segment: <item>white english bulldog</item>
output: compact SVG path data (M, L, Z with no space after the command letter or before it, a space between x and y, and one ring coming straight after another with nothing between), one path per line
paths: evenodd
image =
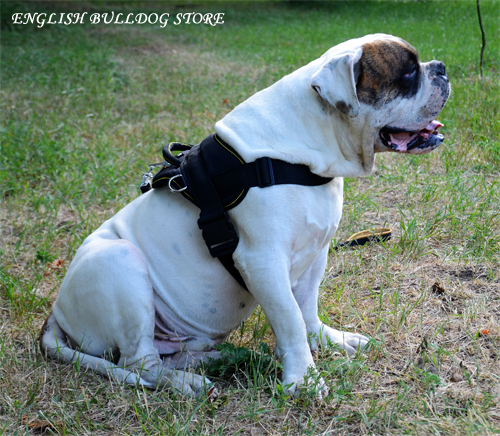
M284 367L282 382L291 394L304 382L305 376L314 366L311 351L329 340L351 353L363 348L369 340L361 334L338 331L322 323L318 317L318 290L326 265L330 241L339 225L343 201L343 177L367 176L372 171L375 153L387 151L415 154L429 153L443 141L436 118L451 93L443 62L420 63L415 49L403 40L389 35L377 34L345 42L330 49L322 56L246 100L215 125L216 134L230 145L248 162L264 156L308 166L313 173L334 179L321 186L276 185L264 189L252 187L242 203L228 212L240 238L233 259L250 292L245 291L217 260L210 256L197 224L199 209L182 197L165 189L155 189L139 197L107 221L86 239L75 255L41 334L41 349L49 356L65 362L78 362L81 368L90 368L124 382L152 387L169 385L189 394L200 395L209 380L184 369L210 357L219 357L214 348L261 304L276 336L276 352ZM328 392L320 379L319 398Z

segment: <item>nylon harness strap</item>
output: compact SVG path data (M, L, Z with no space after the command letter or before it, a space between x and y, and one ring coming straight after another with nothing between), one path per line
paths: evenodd
M190 149L184 145L182 156L168 156L171 150L171 144L163 149L164 156L172 165L161 170L153 179L152 187L157 188L171 182L175 176L176 188L189 200L200 208L198 224L211 256L216 257L241 286L249 291L240 273L235 266L232 255L238 245L238 237L226 211L238 205L244 198L251 187L264 188L281 184L292 184L308 186L317 186L325 184L333 179L313 174L306 165L294 164L266 157L260 158L253 162L245 163L236 151L214 134ZM182 182L178 180L182 174Z

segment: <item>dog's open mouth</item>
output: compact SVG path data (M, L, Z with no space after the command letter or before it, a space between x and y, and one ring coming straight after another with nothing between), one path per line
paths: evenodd
M444 136L438 132L439 128L443 126L443 124L436 120L432 120L424 129L417 131L409 131L404 129L388 126L381 129L379 134L381 139L385 146L397 152L416 154L422 154L430 152L441 144L444 140Z

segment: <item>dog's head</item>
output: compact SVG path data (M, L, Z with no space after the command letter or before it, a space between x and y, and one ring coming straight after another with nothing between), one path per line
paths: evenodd
M444 138L437 130L443 125L435 119L446 103L451 91L444 64L438 61L423 63L419 61L418 54L414 47L401 39L389 35L377 34L343 43L331 49L321 58L325 60L319 69L312 77L311 86L316 91L321 104L350 118L354 124L357 117L370 117L371 123L378 133L374 139L374 152L393 151L402 153L421 154L430 152L442 143Z

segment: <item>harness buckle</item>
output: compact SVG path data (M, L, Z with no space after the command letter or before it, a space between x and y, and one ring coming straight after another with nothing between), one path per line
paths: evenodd
M181 192L187 189L187 185L186 184L183 188L177 189L173 188L171 185L172 181L179 177L182 177L182 174L178 174L176 175L170 179L169 178L168 187L170 190L170 191L175 193L177 192Z
M267 157L261 157L263 158L256 159L255 163L257 180L258 186L262 188L268 187L274 185L275 181L272 162L271 158Z
M198 222L198 226L202 231L202 235L205 241L209 251L212 257L219 257L232 254L235 250L238 244L238 237L234 228L228 217L227 213L223 212L223 215L211 220L204 221L201 216Z
M152 172L155 167L162 165L163 167L164 168L171 165L167 162L162 162L164 163L160 163L150 164L148 167L148 171L147 173L143 173L143 178L139 188L141 191L141 193L145 193L152 189L152 184L151 182L153 178L154 177Z

